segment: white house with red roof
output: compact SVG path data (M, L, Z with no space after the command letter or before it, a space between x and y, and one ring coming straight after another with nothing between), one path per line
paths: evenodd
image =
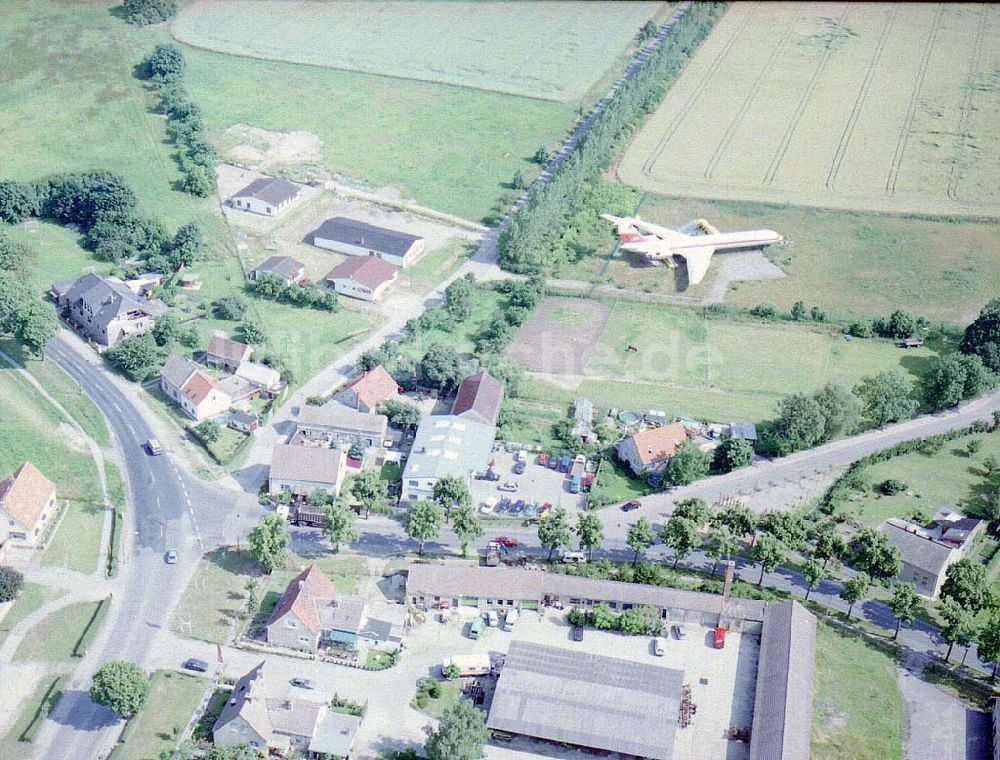
M375 256L355 256L347 259L328 273L325 278L326 283L341 295L371 302L378 300L398 277L399 268Z
M10 545L35 547L41 542L56 510L56 489L54 484L30 462L26 461L14 474L0 481L0 548Z
M357 411L375 415L380 404L387 400L396 397L401 391L400 386L382 365L378 365L352 381L335 395L335 399Z
M213 378L203 371L193 361L177 355L172 355L168 359L160 373L160 383L162 391L177 404L186 415L198 422L221 414L229 409L232 404L232 399Z
M637 476L645 475L663 470L682 444L688 440L687 431L682 423L677 422L665 426L645 429L618 443L616 449L619 458L628 465Z

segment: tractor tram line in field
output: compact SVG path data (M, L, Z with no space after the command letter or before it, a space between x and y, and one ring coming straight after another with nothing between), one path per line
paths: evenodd
M958 199L957 189L962 177L963 159L968 152L969 120L983 40L985 33L990 6L985 4L981 11L973 53L970 59L969 70L963 102L961 108L961 115L956 137L957 141L955 158L952 163L947 192L949 198Z

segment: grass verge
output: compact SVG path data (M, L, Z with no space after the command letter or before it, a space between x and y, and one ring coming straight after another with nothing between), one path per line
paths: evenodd
M0 742L0 757L9 758L24 757L26 753L23 744L33 742L45 719L58 702L68 678L65 674L55 676L46 676L36 687L29 700L24 706L18 718Z
M57 610L47 616L33 627L19 645L14 656L14 661L65 661L77 656L82 656L87 646L99 630L107 614L108 606L107 600L74 603Z
M40 608L46 603L61 596L64 592L55 590L49 587L40 584L28 582L23 587L20 594L14 602L12 607L0 621L0 645L16 625Z
M146 707L133 719L129 720L111 757L122 760L157 760L175 749L181 732L199 705L208 683L205 679L186 674L162 670L152 673L150 697Z
M237 551L235 547L222 547L204 555L178 606L173 619L172 629L184 635L194 638L221 644L227 641L231 628L243 609L246 582L257 575L257 565L247 549Z

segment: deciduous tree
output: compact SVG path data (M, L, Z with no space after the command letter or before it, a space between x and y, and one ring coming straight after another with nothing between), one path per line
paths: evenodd
M713 454L712 466L717 470L724 473L750 465L754 456L754 449L749 442L741 438L732 437L722 442Z
M118 660L106 663L95 673L90 690L90 697L94 702L105 706L124 717L130 717L138 714L148 701L150 687L147 675L139 666L131 662Z
M676 568L680 559L687 557L701 543L697 525L690 519L673 514L660 530L660 540L675 553L673 567ZM652 526L648 527L652 535ZM639 522L633 525L634 529ZM634 548L630 542L629 547ZM629 536L633 533L630 529ZM648 545L652 545L651 539Z
M464 480L454 475L447 475L438 479L434 484L432 493L434 502L445 511L445 523L449 522L452 509L472 505L472 497Z
M888 424L912 417L917 409L917 402L912 396L913 384L898 371L893 370L866 377L853 389L855 394L862 402L862 417L869 427L880 428Z
M1000 373L1000 298L995 298L988 302L983 308L976 319L966 328L960 347L961 352L968 355L978 355L986 367L995 373Z
M694 441L685 441L679 448L667 464L664 474L666 481L674 485L686 485L706 476L709 471L712 458L710 453L702 451Z
M853 559L854 565L869 576L871 580L880 585L886 585L890 579L898 575L901 570L901 564L899 550L891 544L887 536L882 532L868 528L863 530L855 541Z
M601 548L603 541L603 523L595 512L580 512L578 516L575 531L578 538L580 549L588 551L588 560L592 558L593 551Z
M349 507L343 495L332 503L327 503L324 508L323 525L323 533L331 543L333 552L338 553L342 543L350 543L358 540L359 535L354 526L356 518L354 511Z
M540 520L538 527L538 536L541 546L549 551L547 560L551 560L552 556L556 549L571 546L571 534L566 509L559 507L548 513L546 517Z
M4 603L12 601L19 595L24 583L24 577L21 572L13 568L5 566L0 566L0 603Z
M762 587L765 573L773 572L775 568L785 561L787 550L774 536L768 533L762 533L758 539L752 551L751 556L753 560L761 564L761 571L757 585L758 589Z
M871 580L865 572L859 572L844 582L841 591L839 595L841 599L848 603L847 619L850 619L854 605L865 597L869 590L871 584Z
M712 576L715 575L719 562L728 558L738 550L739 545L737 537L724 524L710 529L705 553L713 561Z
M803 567L803 575L807 582L807 591L804 600L808 600L813 589L830 575L826 569L825 565L815 558L808 559Z
M453 530L460 541L462 556L466 556L468 543L483 535L484 529L482 524L471 504L463 504L454 511Z
M420 373L423 383L429 387L438 389L443 392L449 392L458 386L461 381L463 372L460 358L456 350L451 346L439 343L433 343L428 349L419 363Z
M252 554L266 574L270 574L276 569L283 567L287 559L287 554L291 539L285 519L276 513L271 513L264 516L258 524L249 534L248 541Z
M644 517L640 517L636 522L631 525L628 531L626 539L626 544L633 550L634 554L632 565L634 567L640 555L655 543L656 538L656 534L650 522Z
M422 499L416 501L407 511L403 519L405 529L408 536L419 543L418 554L422 555L426 541L433 539L439 536L444 523L444 516L442 510L433 501Z
M969 557L964 557L948 567L946 571L946 578L941 588L940 596L944 599L952 599L965 609L970 611L974 614L988 606L993 601L989 586L986 567Z
M439 727L431 733L426 743L425 748L428 760L482 760L486 744L489 738L489 732L486 727L484 713L478 709L468 700L460 700L444 712Z
M893 638L894 640L898 639L899 633L902 625L913 625L918 607L918 600L913 583L902 582L893 585L892 592L888 605L896 618L897 622Z

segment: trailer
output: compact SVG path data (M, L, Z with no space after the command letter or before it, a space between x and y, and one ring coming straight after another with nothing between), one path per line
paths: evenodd
M448 672L457 672L459 677L482 676L491 674L492 664L489 654L473 654L456 656L444 659L442 663L442 670L447 676Z

